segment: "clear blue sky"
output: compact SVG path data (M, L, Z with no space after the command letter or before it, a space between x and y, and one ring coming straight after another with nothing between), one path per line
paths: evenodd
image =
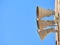
M47 36L44 40L44 41L41 40L37 32L36 16L36 7L39 6L47 9L51 9L54 10L54 0L0 0L0 45L55 45L55 33L52 33ZM54 18L49 18L52 19Z

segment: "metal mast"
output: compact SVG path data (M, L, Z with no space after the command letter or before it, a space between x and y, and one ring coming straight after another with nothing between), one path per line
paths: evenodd
M58 32L56 32L56 42L57 44L55 45L60 45L60 0L55 0L55 20L58 20L58 22L55 21L57 24L58 25L56 29Z

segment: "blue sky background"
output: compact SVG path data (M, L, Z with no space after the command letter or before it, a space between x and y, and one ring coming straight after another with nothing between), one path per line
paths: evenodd
M0 45L55 45L55 33L52 33L50 34L42 41L39 36L37 32L36 16L36 7L38 6L42 7L46 9L50 9L54 10L54 0L0 0ZM50 17L50 19L53 19L53 17Z

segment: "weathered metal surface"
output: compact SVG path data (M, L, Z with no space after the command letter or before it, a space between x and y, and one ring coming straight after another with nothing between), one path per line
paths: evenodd
M38 29L38 33L41 39L43 40L48 34L52 32L56 32L57 31L53 28L49 29L48 29L40 31Z
M55 14L55 11L51 10L47 10L40 7L37 7L37 16L38 18L42 18L46 16L50 16Z
M58 29L58 33L57 31L56 36L57 45L60 45L60 0L55 0L55 19L57 20L58 18L58 22L56 22L58 25L56 29Z

